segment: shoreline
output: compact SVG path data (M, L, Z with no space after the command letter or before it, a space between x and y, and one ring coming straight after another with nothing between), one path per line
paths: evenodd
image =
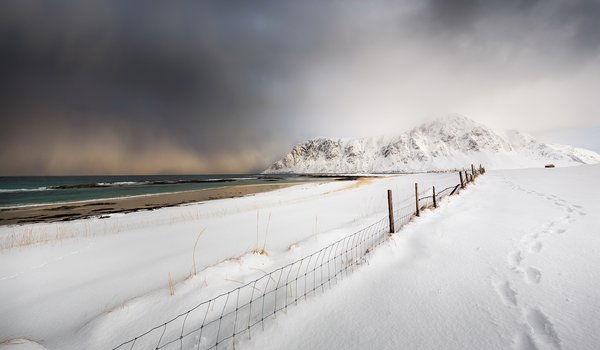
M221 189L226 186L220 186L204 189L197 189L180 191L164 192L152 193L140 194L128 195L117 197L112 197L93 199L88 199L68 201L58 202L42 203L26 204L7 206L0 207L0 213L4 210L11 210L18 209L33 208L43 206L53 206L80 204L84 204L92 202L109 201L115 201L139 197L159 196L164 195L175 194L179 194L189 192L201 191L211 189ZM248 186L246 185L235 185L238 186ZM255 185L261 185L260 183Z
M271 191L305 183L307 182L295 182L291 183L261 184L226 186L206 189L139 195L123 197L47 204L8 207L0 208L0 226L38 223L61 222L96 217L102 218L108 214L127 213L145 210L149 210L219 199L242 197L247 195Z

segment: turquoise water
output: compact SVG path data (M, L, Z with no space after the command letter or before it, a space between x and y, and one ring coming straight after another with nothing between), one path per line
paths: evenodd
M301 177L271 178L258 175L154 175L146 176L137 175L133 176L82 176L20 177L0 177L0 207L91 200L113 198L128 196L152 194L193 190L238 185L310 181L311 178Z

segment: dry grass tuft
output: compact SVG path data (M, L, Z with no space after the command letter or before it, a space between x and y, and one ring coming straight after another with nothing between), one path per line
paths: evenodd
M258 248L251 251L255 254L258 254L263 256L267 256L269 255L266 249L264 248Z
M191 276L196 276L197 274L196 260L195 259L196 249L200 236L205 232L206 228L203 228L199 233L195 242L193 250L193 265L192 272Z
M266 228L263 245L262 250L262 251L266 251L266 245L269 228L271 219L271 212L269 212L269 214Z
M363 178L359 178L354 184L353 183L354 187L360 187L364 185L371 184L374 180L374 178L370 177L361 177Z
M168 282L169 292L170 296L174 296L175 292L175 288L173 282L170 272L169 271L168 278Z
M351 184L342 188L328 192L326 193L333 193L361 187L365 185L372 184L370 183L374 182L375 178L371 177L360 177Z
M52 243L76 237L78 235L77 231L67 229L61 226L57 226L55 231L44 228L35 230L30 227L14 229L11 233L0 238L0 250L46 243Z

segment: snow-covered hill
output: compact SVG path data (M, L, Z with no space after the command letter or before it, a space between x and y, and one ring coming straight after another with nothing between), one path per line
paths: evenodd
M485 164L487 168L515 168L538 167L550 163L559 166L600 163L600 155L595 152L570 146L545 144L536 140L531 136L514 130L499 133L470 119L459 116L451 116L438 119L395 137L378 137L354 139L326 138L313 139L294 146L291 152L264 171L264 173L370 173L425 171L454 169L469 164Z

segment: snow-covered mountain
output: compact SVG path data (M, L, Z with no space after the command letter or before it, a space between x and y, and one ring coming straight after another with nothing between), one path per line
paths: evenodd
M457 116L451 116L438 119L395 137L376 137L353 139L331 138L316 138L294 146L290 153L263 172L268 174L281 173L378 173L447 170L461 168L469 164L484 164L488 169L538 167L551 163L560 166L600 163L600 155L592 151L571 146L547 144L539 142L529 135L513 130L497 132L468 118Z

